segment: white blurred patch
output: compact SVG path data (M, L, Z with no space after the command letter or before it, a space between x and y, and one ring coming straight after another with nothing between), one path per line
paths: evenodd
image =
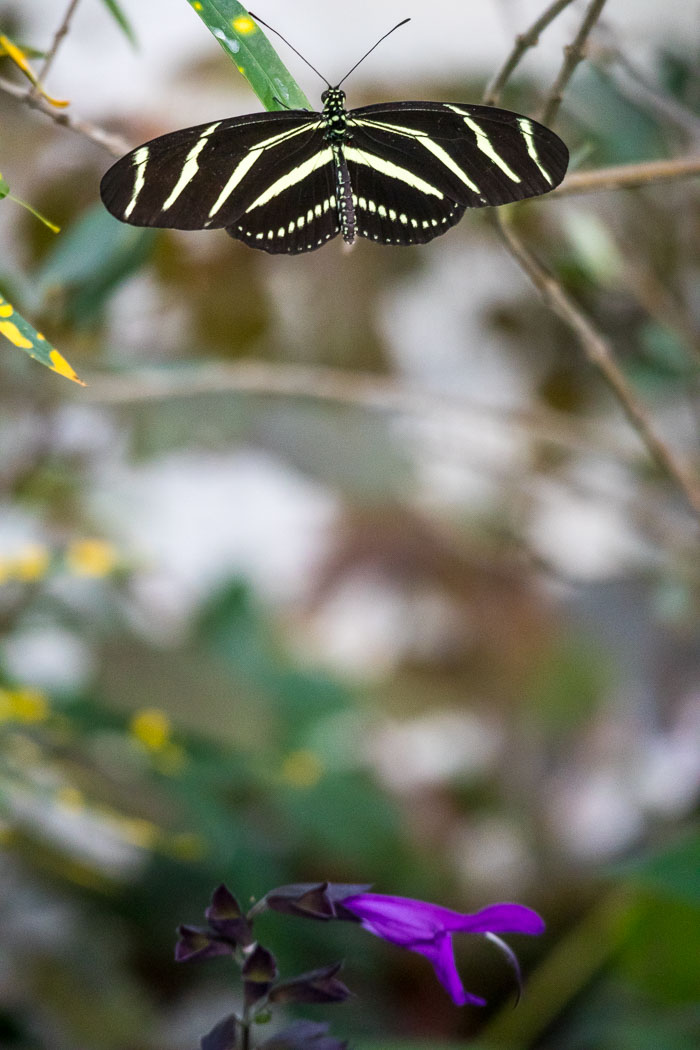
M375 572L360 569L344 578L324 603L320 614L313 619L300 642L301 646L312 660L350 674L381 678L389 674L407 657L423 660L432 659L451 647L451 640L461 638L463 630L463 616L443 594L429 588L405 587Z
M687 697L677 721L669 732L657 735L648 744L646 755L640 770L640 801L648 813L666 818L681 817L690 812L700 797L700 692Z
M84 862L114 878L127 879L135 878L149 861L149 851L129 841L130 824L126 820L80 806L66 805L51 794L48 783L45 790L33 791L8 784L4 788L4 803L12 823L26 828L32 834L55 846L75 860Z
M594 461L580 462L568 472L563 483L540 478L533 481L534 498L528 530L531 549L566 575L589 580L616 574L649 560L650 548L642 543L633 525L627 502L631 494L629 475L623 466L599 458Z
M101 490L94 495L96 509L122 534L124 546L149 568L137 582L138 591L146 606L175 622L190 612L193 606L219 584L236 575L250 582L265 602L282 603L301 593L325 547L325 537L336 515L335 498L265 453L252 451L220 454L192 452L175 453L142 466L122 466L112 477L102 478Z
M511 822L503 818L493 817L463 823L457 826L453 834L450 850L455 869L471 892L482 890L494 899L519 893L535 876L536 864L521 831Z
M614 856L635 843L644 830L644 819L637 794L626 775L612 768L589 769L583 776L574 772L560 779L557 794L552 798L551 815L557 839L565 851L574 859L597 862Z
M27 683L34 687L52 692L75 691L88 683L94 671L93 659L89 647L82 638L71 632L53 624L22 627L2 641L0 648L3 663L9 674L18 682Z
M446 710L432 713L409 721L389 723L374 730L369 746L372 761L381 779L394 791L405 792L428 785L438 785L457 778L461 782L482 776L492 769L500 749L500 734L474 713Z

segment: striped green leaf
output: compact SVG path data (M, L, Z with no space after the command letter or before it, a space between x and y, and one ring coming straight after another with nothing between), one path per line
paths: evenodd
M0 295L0 335L4 336L11 344L23 350L33 358L53 371L80 384L84 385L72 368L61 354L15 310L11 304Z
M201 19L246 79L266 110L270 111L288 109L313 109L310 103L280 59L265 35L243 6L235 0L188 0L192 8Z

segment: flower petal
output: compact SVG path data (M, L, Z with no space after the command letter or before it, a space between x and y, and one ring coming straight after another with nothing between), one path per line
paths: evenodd
M407 898L374 894L361 894L342 900L343 907L359 918L366 929L378 936L407 948L418 942L430 941L438 932L447 928L447 920L455 920L465 918L460 914L430 903Z
M544 922L535 911L519 904L503 903L492 905L472 914L458 912L427 902L406 898L367 893L362 893L344 898L342 907L358 919L366 930L383 939L424 955L432 964L438 979L456 1004L485 1005L485 1000L465 991L456 966L451 935L460 932L478 934L514 933L539 934L544 931ZM503 950L514 967L519 980L519 968L514 953L495 936L490 937Z
M451 935L446 933L436 937L433 942L417 946L413 950L425 956L432 963L437 977L456 1005L462 1005L469 1004L482 1006L486 1005L486 1001L482 998L466 992L456 966Z
M456 932L487 933L520 933L532 935L539 935L545 930L545 923L537 912L525 906L512 903L499 903L487 907L475 913L462 915L452 913L454 918L445 922L445 928Z

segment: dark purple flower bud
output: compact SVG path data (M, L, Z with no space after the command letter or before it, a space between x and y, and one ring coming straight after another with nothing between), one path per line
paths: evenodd
M209 929L182 925L178 927L179 940L176 945L175 954L176 961L187 961L194 958L202 959L227 954L233 954L237 947L248 947L252 942L251 926L243 915L236 900L222 883L213 893L210 905L206 910L205 915L209 922Z
M499 933L521 933L536 935L543 933L545 923L536 912L522 905L506 903L492 905L476 913L464 914L427 902L399 897L362 893L347 897L342 902L342 907L358 919L366 930L386 940L426 956L432 964L438 979L457 1005L466 1004L485 1005L485 1000L465 991L456 968L452 938L453 934L463 932L485 935L507 953L509 960L517 965L514 954L495 935Z
M218 938L206 929L180 925L177 929L179 939L176 944L175 953L175 961L188 961L192 959L202 959L233 953L235 946L224 940Z
M201 1050L235 1050L236 1046L236 1020L235 1015L230 1015L221 1021L205 1036L201 1039L200 1044Z
M369 889L369 885L359 885L322 882L307 884L291 884L271 890L260 903L268 908L282 913L323 920L328 920L341 917L356 921L354 916L348 913L343 916L338 915L338 905L345 897L360 894Z
M329 966L305 973L297 977L277 984L272 990L269 995L270 1002L281 1003L301 1003L312 1004L338 1002L345 1001L352 994L345 984L335 977L341 968L342 963L338 962Z
M260 1045L260 1050L347 1050L348 1043L327 1035L329 1025L305 1020L299 1020L291 1024L282 1031Z
M205 916L213 930L235 944L246 946L252 942L252 936L250 927L237 901L224 884L220 884L213 893L210 904L205 912Z
M244 980L245 1000L249 1007L264 997L268 992L278 973L276 961L273 955L267 949L257 944L255 948L247 958L241 969Z

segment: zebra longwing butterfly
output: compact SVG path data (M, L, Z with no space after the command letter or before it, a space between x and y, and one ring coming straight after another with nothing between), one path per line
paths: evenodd
M348 244L359 235L383 244L408 245L428 242L458 222L466 208L500 205L543 194L562 182L568 162L568 149L556 134L528 117L501 109L470 104L409 101L375 104L346 111L344 94L339 85L322 92L323 111L285 110L230 118L162 135L128 153L106 172L100 186L102 201L115 218L134 225L189 230L223 227L230 236L270 253L296 254L317 249L340 233Z

